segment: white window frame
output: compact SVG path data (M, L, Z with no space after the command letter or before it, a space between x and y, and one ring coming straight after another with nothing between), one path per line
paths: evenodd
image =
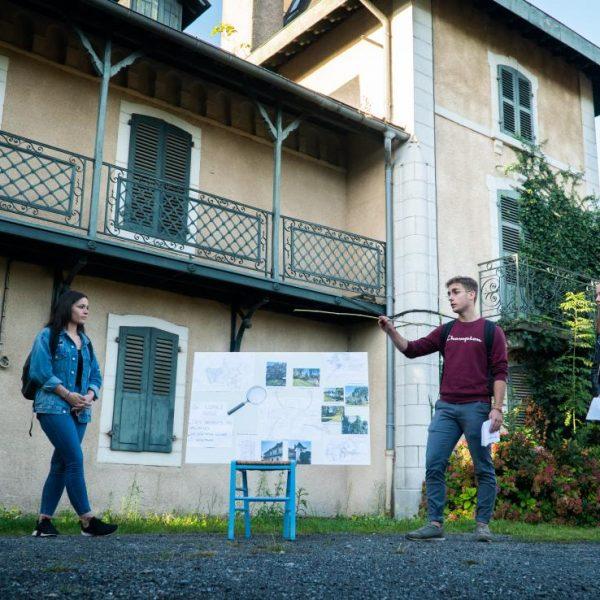
M116 166L125 169L129 169L129 156L131 133L131 121L134 114L152 117L162 120L190 134L192 138L190 173L188 187L200 190L201 142L201 129L176 116L154 107L122 100L120 105L119 122L117 138L117 148L115 162ZM111 234L122 239L128 239L137 242L140 234L128 231L123 228L111 227L110 223L117 221L113 206L108 220L107 227ZM175 244L173 249L195 256L198 250L194 247L184 244ZM148 237L145 242L151 247L155 242L160 242L159 238ZM190 211L188 215L188 227L194 220L194 212Z
M6 91L8 70L9 64L9 60L7 56L0 55L0 128L2 128L3 112L4 103Z
M108 319L103 387L101 393L101 406L97 461L101 463L131 464L140 465L181 467L183 458L184 414L189 333L188 328L154 317L139 315L123 315L109 314ZM111 450L111 439L109 433L112 428L115 399L119 345L118 339L120 326L137 327L152 327L178 335L180 351L178 354L174 406L173 434L174 438L171 453L145 452L134 452Z
M488 61L490 69L492 116L491 130L492 137L512 146L527 147L520 140L501 131L500 126L500 117L498 71L499 66L505 66L513 68L530 81L532 89L532 124L534 141L541 139L539 129L537 104L538 102L538 78L525 68L514 58L507 56L498 55L488 50Z

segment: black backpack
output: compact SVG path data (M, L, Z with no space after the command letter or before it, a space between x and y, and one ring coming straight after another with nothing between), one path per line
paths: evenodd
M21 392L24 398L31 401L35 400L36 394L40 386L36 382L31 379L30 374L31 352L30 352L23 367L21 379L22 383ZM50 336L49 344L51 357L53 357L56 352L58 344L58 335L51 331Z
M491 369L492 358L491 357L496 328L496 324L492 321L486 319L484 323L484 342L486 347L488 371L488 390L490 397L493 396L493 375ZM457 320L455 319L444 324L442 328L440 339L440 348L439 352L443 358L445 355L445 348L448 336ZM440 379L440 388L442 382L444 370L444 366L442 363L442 367Z
M22 383L21 392L24 398L31 401L35 400L36 394L40 386L32 380L29 373L30 370L31 352L27 358L23 367L21 379ZM52 358L56 352L58 345L58 341L59 335L51 331L49 343L50 353ZM90 340L89 344L90 360L93 361L94 355L94 349Z

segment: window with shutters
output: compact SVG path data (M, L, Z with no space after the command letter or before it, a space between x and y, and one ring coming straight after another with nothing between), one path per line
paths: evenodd
M500 127L501 132L531 143L535 141L535 129L534 116L535 112L533 88L530 80L514 68L504 65L498 65L498 72L499 109Z
M162 239L184 243L188 236L188 225L189 181L192 141L191 134L158 118L135 114L131 118L131 133L128 164L129 170L125 212L125 228L130 231Z
M132 10L136 11L155 20L175 29L182 30L182 3L178 0L132 0L131 6Z
M172 448L174 407L179 337L175 334L151 327L120 327L118 339L118 354L111 442L111 449L134 452L151 452L170 453Z

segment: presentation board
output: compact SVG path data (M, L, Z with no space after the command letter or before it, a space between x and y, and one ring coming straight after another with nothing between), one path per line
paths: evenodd
M186 463L227 463L232 460L260 460L271 461L295 459L300 464L341 465L370 465L370 435L368 362L366 353L245 353L195 353L186 454Z

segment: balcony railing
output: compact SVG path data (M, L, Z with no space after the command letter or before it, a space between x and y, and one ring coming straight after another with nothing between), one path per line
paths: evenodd
M542 262L529 259L513 254L479 264L480 308L482 316L487 318L502 317L521 319L533 323L561 324L563 320L559 304L564 301L566 292L584 292L591 295L591 281L583 275L562 269Z
M273 228L273 216L271 212L108 163L102 165L101 189L99 215L92 215L91 189L93 162L89 157L0 131L0 218L15 218L35 226L143 249L148 252L166 254L202 264L214 264L230 270L253 273L274 281L297 280L308 286L322 286L381 298L385 293L385 243L322 225L284 216L277 228ZM280 273L273 273L272 260L273 234L281 237ZM90 222L98 224L95 232L90 232Z

